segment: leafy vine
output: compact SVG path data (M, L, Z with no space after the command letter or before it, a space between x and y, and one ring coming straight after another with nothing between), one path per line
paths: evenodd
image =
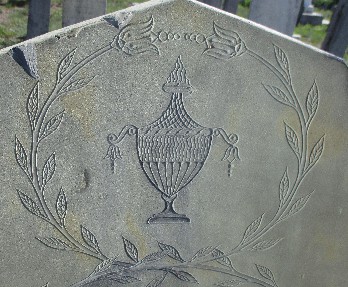
M278 224L299 212L307 204L312 192L302 197L296 197L300 185L307 174L319 160L324 148L324 136L318 139L313 147L309 150L308 137L310 126L319 106L319 92L315 80L309 91L303 108L296 94L293 86L288 58L286 54L280 47L273 45L276 65L265 59L247 47L237 33L222 28L214 23L212 35L207 38L207 48L203 54L227 61L238 56L247 55L257 60L270 70L278 79L281 84L281 88L271 85L263 84L266 91L278 102L289 107L295 111L300 125L300 132L298 133L286 123L284 128L286 141L295 155L297 162L297 175L291 184L287 167L280 181L278 191L279 197L277 210L271 220L264 224L264 213L256 218L246 229L239 243L233 248L226 252L217 246L208 246L198 250L189 260L184 260L177 248L158 241L158 250L141 258L135 244L123 236L123 245L130 262L124 262L104 255L94 234L86 227L81 224L81 235L83 242L75 237L67 230L65 222L67 217L68 205L67 197L62 187L58 192L54 213L47 204L45 193L56 170L56 155L53 151L40 170L37 158L42 143L58 129L65 115L64 110L48 119L49 112L54 102L67 93L81 89L90 83L95 77L78 78L77 73L89 63L112 49L132 55L148 52L160 53L150 38L153 22L152 16L148 21L135 25L126 25L111 43L93 52L78 62L74 63L76 48L63 58L58 67L55 86L40 108L40 85L38 81L28 96L26 108L31 134L31 146L28 153L19 139L15 135L15 146L14 150L16 161L25 174L33 189L34 199L24 192L17 190L21 202L28 211L54 227L60 233L61 238L52 237L36 238L43 244L54 249L77 252L99 259L101 262L87 278L73 285L73 287L81 287L98 280L109 280L122 284L140 281L141 274L156 273L155 277L144 286L149 287L160 287L169 275L180 281L194 283L199 283L190 270L204 270L231 277L230 280L218 282L214 285L221 287L230 287L250 283L266 287L277 287L275 276L269 268L256 264L260 279L240 272L233 266L231 256L247 251L258 251L270 249L283 239L262 239L268 232ZM125 39L126 31L139 29L144 32L136 34L141 44L129 46Z

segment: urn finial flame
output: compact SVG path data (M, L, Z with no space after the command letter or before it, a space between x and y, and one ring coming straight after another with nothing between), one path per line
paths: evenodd
M173 71L172 71L167 79L167 81L163 86L163 90L168 93L191 93L192 91L192 87L189 80L186 76L186 70L181 59L181 56L179 56L175 64Z

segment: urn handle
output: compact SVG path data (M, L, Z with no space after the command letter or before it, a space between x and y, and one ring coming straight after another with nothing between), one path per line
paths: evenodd
M118 135L112 134L107 135L107 140L109 144L109 148L108 149L105 157L103 158L106 158L110 160L111 169L114 174L115 170L115 161L122 158L120 151L120 149L117 144L121 142L124 138L124 137L128 135L130 136L137 135L138 131L137 127L133 125L128 125L124 126L120 133Z
M230 177L232 173L232 162L236 160L240 160L238 147L235 145L238 141L238 135L233 133L228 135L224 129L220 128L215 128L213 132L214 136L221 136L224 141L228 146L226 150L222 159L220 160L229 162L228 163L228 176Z

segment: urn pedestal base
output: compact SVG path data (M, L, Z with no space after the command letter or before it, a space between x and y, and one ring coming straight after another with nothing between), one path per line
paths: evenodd
M165 207L163 211L150 217L147 221L148 224L152 224L171 223L188 223L191 221L187 216L183 214L179 214L175 212L173 204L176 197L176 195L173 197L169 198L162 194L162 199L163 199L165 203Z

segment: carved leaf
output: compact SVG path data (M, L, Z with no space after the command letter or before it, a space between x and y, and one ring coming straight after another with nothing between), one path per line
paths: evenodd
M283 216L282 215L281 219L285 219L295 214L301 210L306 204L310 197L313 192L311 192L311 193L304 197L302 197L295 202L291 207L289 211Z
M166 276L164 275L165 276L156 277L147 284L146 287L159 287L164 280Z
M145 263L157 261L163 258L167 255L166 252L162 251L158 251L160 252L155 252L148 255L144 257L141 261L143 263Z
M172 246L162 243L158 242L158 244L161 250L166 252L167 255L172 258L181 262L185 262L184 261L177 250Z
M91 275L95 274L99 272L102 272L106 270L110 267L111 267L113 260L114 259L109 259L102 261L99 265L98 264L94 270Z
M57 214L60 220L61 225L64 226L66 216L67 212L67 201L66 196L64 192L63 188L61 188L56 201L56 208Z
M284 51L277 46L275 45L273 45L274 47L275 56L278 64L281 68L286 74L286 79L289 80L289 62L286 55Z
M63 59L60 63L59 66L57 76L58 77L57 82L59 83L64 76L66 75L71 64L77 49L76 48L73 50L65 57Z
M313 118L316 112L318 107L319 97L318 89L316 83L317 82L314 82L307 96L306 105L307 112L309 117L308 120L308 122Z
M213 285L220 287L230 287L239 286L239 285L244 283L246 282L238 279L234 280L232 280L221 282Z
M242 241L243 242L247 241L247 239L251 236L257 231L261 224L264 214L262 214L262 215L252 222L247 228L244 234Z
M50 157L47 160L44 166L42 173L42 186L45 187L46 185L51 179L52 178L55 171L56 166L55 157L55 153L52 153Z
M262 241L255 244L250 250L253 251L259 251L269 249L276 245L277 244L283 239L281 238L277 238L279 239L274 239Z
M38 81L30 93L28 97L27 104L27 113L28 117L32 130L34 130L36 123L37 117L37 113L39 105L38 101L39 99L39 83Z
M15 137L15 154L16 160L18 164L24 172L28 174L28 168L27 155L23 146L17 137Z
M280 204L283 205L283 204L286 200L288 198L289 192L289 180L287 172L287 169L286 169L282 178L280 182L279 189L279 194Z
M264 266L263 266L256 264L255 264L260 275L264 278L269 280L273 282L275 281L274 278L274 276L270 269Z
M280 89L274 86L267 85L263 85L267 92L277 101L288 106L293 107L293 102L291 98L287 95Z
M309 160L308 166L310 167L314 165L320 158L322 154L324 146L324 136L322 136L314 146L312 150L310 155Z
M106 275L103 278L117 282L123 284L131 283L135 282L140 281L139 279L134 277L128 276L123 276L118 273L110 273Z
M68 244L61 240L57 238L52 237L46 238L42 238L36 237L36 239L48 247L59 250L68 250L72 248L68 245Z
M44 216L40 208L36 202L29 197L29 196L22 192L17 189L17 192L22 204L28 211L37 216Z
M201 257L203 257L209 254L211 254L211 252L217 247L209 246L207 247L205 247L196 252L195 255L188 261L193 261Z
M99 252L100 251L98 242L94 234L85 227L81 225L81 231L82 237L86 244L93 248L97 251Z
M197 283L198 285L198 281L189 273L184 271L179 271L171 269L172 270L168 270L169 272L182 281L193 283Z
M230 259L226 256L222 257L224 254L225 253L216 248L212 251L213 258L214 257L221 257L221 258L216 259L217 262L222 265L229 267L231 269L233 269L232 263Z
M285 133L287 141L292 150L294 151L295 155L299 157L300 155L298 143L298 138L295 131L288 125L285 123L284 122L285 126Z
M95 76L91 77L85 78L75 80L71 82L60 90L59 94L67 93L70 92L78 90L88 85L95 77Z
M39 136L40 140L44 139L45 138L51 134L58 128L61 123L64 116L64 110L58 114L54 116L46 123L44 128L42 132L41 132Z
M135 262L138 262L138 251L136 247L133 243L126 239L127 238L121 237L123 238L124 248L126 253L129 258Z

